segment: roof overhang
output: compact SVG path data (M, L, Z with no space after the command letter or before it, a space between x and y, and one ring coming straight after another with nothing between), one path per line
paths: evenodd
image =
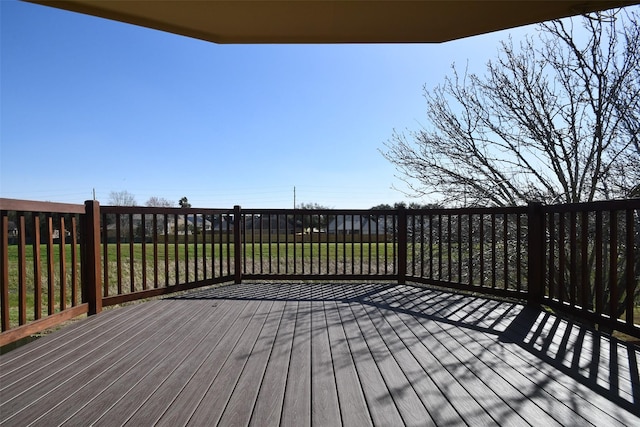
M140 0L136 1L104 0L26 0L31 2L119 21L218 43L386 43L441 42L589 12L640 3L640 1L562 1L479 1L309 1L305 0L263 1L174 1Z

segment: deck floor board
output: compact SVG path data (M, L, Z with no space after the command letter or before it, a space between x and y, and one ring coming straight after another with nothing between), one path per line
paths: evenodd
M258 396L252 411L249 425L259 426L264 425L279 425L281 417L292 346L295 326L295 319L298 303L297 301L286 301L278 330L276 334L264 375L259 384Z
M193 291L187 294L102 312L0 356L0 425L67 425L265 426L468 425L580 425L617 426L640 425L640 349L553 314L516 304L415 286L381 284L249 283Z

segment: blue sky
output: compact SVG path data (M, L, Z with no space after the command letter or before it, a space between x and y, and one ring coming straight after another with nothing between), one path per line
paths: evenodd
M390 163L379 152L395 130L416 129L426 124L423 86L431 88L442 82L453 63L481 72L488 59L495 58L499 41L511 34L515 40L535 30L532 26L440 44L349 45L221 45L27 3L0 0L1 61L0 88L0 197L76 203L92 198L92 190L104 205L112 191L127 190L141 206L152 195L176 202L185 195L195 207L292 208L295 189L297 203L316 203L333 208L368 208L381 203L429 200L411 199L391 187L405 188Z

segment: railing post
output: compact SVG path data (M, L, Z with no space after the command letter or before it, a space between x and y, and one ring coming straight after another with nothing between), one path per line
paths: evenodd
M398 266L397 270L398 278L398 284L405 284L407 268L407 244L408 240L407 231L407 217L406 208L401 205L398 209L398 218L397 241L398 246L397 255L397 260Z
M542 210L542 204L539 202L531 202L528 204L527 219L528 241L527 270L527 300L529 305L540 305L543 297L544 281L543 273L544 267L544 214Z
M234 275L235 279L234 282L239 285L242 281L242 264L241 260L242 252L242 244L241 237L242 239L241 228L241 207L238 205L234 205L234 225L233 229L234 241Z
M83 300L89 304L88 314L93 315L102 311L102 281L100 247L100 207L98 201L85 201L85 213L83 217L81 242L82 248L82 270Z

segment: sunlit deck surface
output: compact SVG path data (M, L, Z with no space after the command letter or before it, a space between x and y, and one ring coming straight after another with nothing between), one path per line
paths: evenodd
M617 341L550 314L512 303L405 285L365 284L258 284L248 283L192 292L181 296L110 310L76 323L0 357L0 424L5 425L193 425L390 426L411 425L640 425L639 347Z

